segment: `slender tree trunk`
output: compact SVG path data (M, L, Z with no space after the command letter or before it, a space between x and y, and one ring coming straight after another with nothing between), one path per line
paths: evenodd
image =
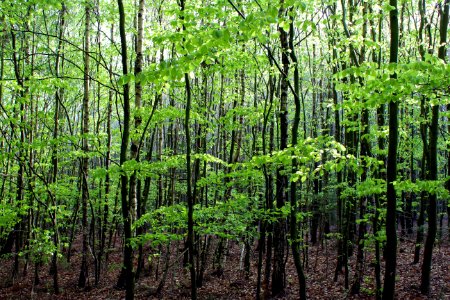
M81 160L81 200L82 222L82 260L80 273L78 281L78 286L83 288L88 285L88 227L88 221L87 208L89 199L88 182L88 169L89 165L88 154L89 149L88 145L89 123L89 73L90 29L90 15L91 11L90 4L87 2L85 9L85 25L84 48L84 88L83 105L82 148L84 155Z
M139 0L139 3L137 17L137 26L136 47L135 51L136 55L134 73L136 79L142 73L143 50L143 32L145 8L145 0ZM137 171L134 171L130 179L129 188L130 206L135 207L136 214L136 218L140 218L142 215L142 196L140 188L141 186L141 180L137 176ZM135 80L135 107L134 126L135 134L139 137L139 131L142 121L141 111L142 103L141 105L142 95L142 86L140 80ZM131 158L139 162L140 148L140 142L138 138L134 138L131 142ZM138 265L136 272L136 281L140 274L142 262L141 248L139 248ZM136 231L137 235L143 232L140 227Z
M131 231L132 220L130 204L128 197L128 178L126 172L122 172L120 177L121 187L121 202L124 231L124 247L123 264L119 278L116 286L119 288L126 288L126 299L130 300L134 299L134 283L133 260L133 250L129 240L132 238L132 229ZM123 87L123 118L122 137L120 151L120 164L122 167L127 160L127 149L129 144L130 134L130 86L128 82ZM127 49L127 45L125 27L125 14L122 0L118 0L119 16L119 27L121 46L122 71L124 76L128 75Z
M60 12L59 21L59 39L57 48L57 52L55 64L55 76L58 77L60 76L60 69L62 69L63 63L61 60L63 59L61 52L62 50L62 40L64 32L65 26L65 13L66 9L64 3L62 3L62 7ZM53 254L52 261L53 285L54 293L59 294L58 272L58 262L59 240L58 228L55 225L53 239L54 245L56 250ZM64 93L64 89L59 87L55 93L54 122L53 134L53 138L55 142L58 138L59 130L59 120L60 102L62 101ZM52 164L52 170L51 183L57 183L58 165L58 148L56 144L52 147L52 154L51 158ZM55 209L53 213L53 223L57 225L57 218L56 214L57 210ZM56 194L55 196L55 201L57 201Z
M342 142L341 117L341 112L339 108L338 109L339 101L338 92L335 84L332 79L332 93L333 103L335 107L334 116L335 121L334 125L335 129L334 136L335 141L340 143ZM342 183L343 177L343 171L338 171L336 175L337 183L336 193L337 203L337 229L339 233L344 233L343 218L343 200L341 197L341 189L339 185ZM338 239L337 244L337 261L333 280L335 283L338 279L339 273L341 273L344 262L344 245L343 234L342 237ZM333 35L329 44L333 49L332 52L332 57L334 61L338 61L338 53L336 47L332 47L337 43L337 38ZM329 7L332 15L336 14L337 6L336 2ZM331 28L336 32L337 23L336 18L332 18ZM337 63L333 65L332 71L334 75L339 71Z
M276 296L284 293L286 284L285 260L286 240L286 219L280 216L274 224L274 257L272 279L272 296ZM279 117L280 131L280 139L279 150L287 149L288 133L288 92L289 56L288 34L281 26L277 26L280 33L280 39L282 54L282 63L280 107ZM287 196L288 179L283 166L277 167L276 192L276 208L280 209L286 204ZM279 11L279 17L282 18L286 17L286 9L284 6L284 0L280 0L281 7Z
M265 124L263 128L263 153L266 154L267 149L270 154L274 151L274 129L273 114L272 114L275 91L275 84L276 80L272 73L269 77L269 86L268 95L269 99L268 108L266 104ZM264 227L267 240L265 244L266 254L266 258L263 275L264 275L262 286L264 290L263 299L267 299L269 296L269 288L272 262L273 230L273 226L271 223L267 222ZM264 164L263 169L265 180L265 201L264 206L266 210L273 210L273 200L274 196L273 189L273 171ZM265 138L266 129L269 124L269 146ZM272 65L272 60L270 60L270 61Z
M423 147L422 151L421 170L421 180L427 180L427 170L430 159L430 155L428 139L428 125L426 121L428 119L429 113L427 105L428 99L426 95L422 95L420 107L420 115L422 119L420 126L420 130ZM425 45L424 30L428 39L428 46L431 50L432 44L432 40L430 28L430 24L427 19L426 14L426 6L424 0L419 0L420 23L419 27L418 36L420 44L419 47L419 51L422 61L425 61L427 51ZM429 194L422 190L421 196L419 216L417 222L417 231L413 264L419 263L421 246L424 238L424 234L425 214L428 203L428 198Z
M26 98L28 95L28 87L25 86L25 81L27 81L27 77L24 78L23 73L23 69L20 62L23 56L27 56L27 48L19 50L17 46L16 36L14 32L11 32L11 40L13 55L13 64L15 79L17 84L20 89L15 100L16 104L19 109L19 112L14 108L14 117L19 120L19 143L17 151L18 153L18 163L19 167L17 173L17 179L15 188L16 202L20 208L23 205L25 180L25 159L27 155L24 147L26 138L25 133L25 127L26 115L25 106ZM16 223L10 240L8 237L6 249L11 248L14 244L15 250L12 276L13 282L19 275L19 254L23 246L23 233L25 221L23 216ZM11 136L15 136L15 125L11 122Z
M135 105L134 124L135 138L132 139L130 153L132 159L139 163L140 148L139 131L142 121L141 111L142 103L141 105L142 95L142 86L140 80L135 80ZM143 49L143 30L144 22L145 0L139 0L139 4L137 18L136 50L135 48L136 56L134 72L135 78L138 78L142 71ZM130 177L129 184L129 201L131 216L133 216L141 217L141 189L140 191L141 182L137 175L136 169ZM141 269L138 267L136 273L136 280L139 275ZM138 265L142 262L138 257ZM142 230L138 230L140 234Z
M427 211L428 215L428 231L427 238L425 243L422 270L421 284L420 289L422 294L428 294L430 290L430 276L432 260L432 255L437 229L437 193L431 193L428 198L428 207ZM426 179L434 181L438 179L438 159L437 146L439 130L438 121L439 123L439 105L434 105L432 108L432 117L430 130L429 153L428 175ZM447 33L449 18L449 0L445 0L440 6L440 45L437 56L445 62L446 58L446 51Z
M191 103L192 99L189 75L186 73L184 74L185 84L186 99L185 118L184 127L186 139L186 157L187 179L187 195L188 217L187 222L188 228L187 237L188 259L191 287L191 299L196 300L197 298L196 273L194 259L194 224L193 220L194 200L192 188L191 147L190 125ZM182 16L180 17L183 22L184 19L183 14L185 10L185 0L180 0L179 5ZM181 29L186 30L184 23Z
M351 288L351 294L359 294L364 273L364 241L366 233L366 225L365 216L368 197L367 196L359 197L359 225L358 232L357 253L355 274L353 284ZM368 158L372 156L371 153L369 137L370 132L369 127L369 112L367 108L363 108L361 115L361 124L363 136L360 137L360 152L362 160L367 157ZM366 18L368 7L367 8L368 3L364 1L362 14L364 19L362 37L366 40L368 23ZM361 175L361 182L365 182L368 178L368 167L363 164L363 172ZM365 55L366 51L365 46L361 47L359 65L363 63L365 59ZM362 86L364 83L362 78L358 78Z
M299 298L302 300L306 300L306 279L300 257L300 238L298 232L297 212L298 212L297 184L295 181L291 181L290 186L291 199L290 200L291 207L290 220L290 225L291 245L295 267L296 267L299 287ZM294 17L291 16L290 30L289 35L289 43L290 57L294 65L294 93L295 113L292 128L292 146L295 147L298 143L298 132L300 120L301 104L299 95L300 91L299 84L299 68L294 46ZM292 174L296 173L298 169L298 162L295 157L292 161Z
M104 160L105 167L106 173L105 179L103 207L102 225L100 237L100 247L98 257L99 271L99 275L101 271L102 259L105 252L107 231L109 226L109 202L111 186L111 180L109 171L111 162L111 146L112 142L111 129L112 104L113 96L113 91L109 89L108 94L108 99L106 121L106 133L107 137L106 152ZM114 27L112 24L111 31L111 38L114 34ZM109 73L110 79L112 82L112 75L113 74ZM107 257L105 257L105 267L107 264ZM109 64L110 70L112 69L112 63Z
M387 200L386 225L386 234L387 238L385 250L385 273L383 295L384 300L394 299L395 291L396 264L397 258L396 205L396 192L394 186L394 182L397 176L397 157L398 135L398 103L395 99L391 99L389 103L389 139L387 163L387 190L386 194ZM390 44L390 63L398 63L398 58L399 36L397 0L390 0L389 4L394 8L390 12L390 29L391 33ZM395 81L397 76L395 73L390 77Z
M382 288L381 281L381 259L380 242L378 238L378 233L381 226L379 221L380 195L378 194L374 196L374 209L372 222L373 230L373 234L375 237L375 265L374 269L375 281L375 286L376 290L375 295L376 300L380 300ZM385 144L385 137L379 136L377 141L379 153L377 156L378 161L383 162L379 169L375 171L375 178L386 180L386 175L385 171L386 167L386 158L384 154ZM376 111L377 124L379 131L385 124L385 105L383 104L378 107ZM380 14L378 26L378 41L381 45L383 17L382 10L380 10ZM377 64L378 68L380 68L381 62L381 47L379 52L373 51L372 58L373 62ZM377 40L377 33L373 21L372 26L372 39L375 43ZM373 13L372 6L369 6L369 13Z
M193 211L194 204L193 200L192 187L191 154L190 137L189 126L191 103L191 95L190 82L188 74L185 74L186 92L186 97L187 101L186 108L185 124L186 144L187 149L186 152L187 176L187 193L188 215L188 229L187 244L189 255L188 261L191 279L191 299L197 299L196 274L194 260L194 234ZM183 5L183 11L184 9L184 3ZM182 2L185 0L181 0Z

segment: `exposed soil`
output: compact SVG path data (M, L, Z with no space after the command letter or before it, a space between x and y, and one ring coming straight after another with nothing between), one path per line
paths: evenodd
M94 287L93 266L90 266L89 288L79 290L77 283L80 266L80 252L75 252L69 264L63 257L59 265L59 280L61 292L57 295L52 294L52 278L49 274L49 265L42 266L40 273L40 284L33 287L34 265L30 264L26 274L12 282L11 277L12 259L0 259L0 299L124 299L124 291L114 289L121 265L121 247L117 245L109 254L108 266L104 270L99 284ZM308 296L311 299L374 299L374 269L371 263L373 257L371 253L365 259L365 275L360 294L352 297L344 287L344 275L340 275L337 282L333 281L336 259L336 249L334 241L324 241L319 245L309 246L308 259L305 266ZM397 299L450 299L450 244L447 236L436 246L433 256L431 291L430 296L422 296L419 291L421 268L420 264L413 265L414 245L413 239L404 239L399 242L396 294ZM215 275L210 267L205 270L204 286L198 289L199 299L255 299L255 295L257 275L256 268L258 254L254 247L250 277L246 280L242 270L239 270L240 260L240 246L235 242L231 244L222 276ZM189 299L189 285L188 273L182 266L182 258L179 254L178 245L173 244L172 252L177 254L178 261L172 254L171 265L163 291L158 297L153 294L160 280L165 257L161 254L159 266L155 258L150 273L148 262L144 273L136 284L136 299ZM290 258L286 264L287 276L286 294L278 299L298 299L298 290L295 267ZM353 277L355 254L350 260L350 283ZM78 240L73 249L80 249ZM158 279L154 278L158 267ZM213 249L208 256L211 260Z

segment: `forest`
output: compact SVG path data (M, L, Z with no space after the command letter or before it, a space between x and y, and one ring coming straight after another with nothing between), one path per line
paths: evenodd
M448 34L450 0L129 0L9 0L0 2L0 299L450 299L450 76Z

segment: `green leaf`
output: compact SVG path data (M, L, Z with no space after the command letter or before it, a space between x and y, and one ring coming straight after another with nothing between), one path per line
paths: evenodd
M128 84L131 81L135 79L135 78L134 74L130 74L132 73L125 75L121 76L119 80L118 81L118 85L122 85L121 86Z

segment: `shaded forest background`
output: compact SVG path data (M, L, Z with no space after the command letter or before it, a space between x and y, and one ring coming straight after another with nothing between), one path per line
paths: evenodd
M447 39L450 1L344 0L339 1L245 0L78 1L32 0L28 1L3 1L0 5L1 44L0 63L0 226L1 298L138 298L245 299L368 298L383 299L425 297L436 299L450 298L449 273L450 109Z

